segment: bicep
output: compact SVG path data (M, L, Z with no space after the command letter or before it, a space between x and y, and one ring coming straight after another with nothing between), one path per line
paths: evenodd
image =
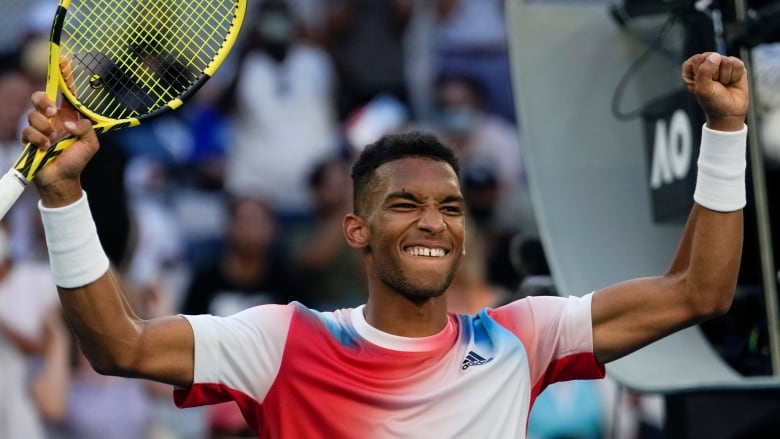
M682 280L667 276L659 276L633 279L606 287L594 293L591 305L594 353L599 362L604 364L622 357L675 331L695 323L695 315L682 290Z

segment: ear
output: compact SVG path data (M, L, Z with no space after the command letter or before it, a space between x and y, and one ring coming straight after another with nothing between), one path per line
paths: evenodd
M353 248L359 249L367 247L369 242L369 232L365 220L353 213L348 213L343 220L343 226L345 237L349 246Z

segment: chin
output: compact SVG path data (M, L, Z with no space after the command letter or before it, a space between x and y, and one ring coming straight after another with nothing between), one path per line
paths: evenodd
M434 298L442 296L446 291L448 289L454 275L443 276L421 275L415 277L415 279L421 279L430 280L435 278L439 278L438 281L430 282L404 282L401 288L396 288L407 296L422 299Z
M404 293L409 297L412 297L422 299L427 299L436 298L442 296L446 291L446 287L445 289L433 288L419 288L413 291Z

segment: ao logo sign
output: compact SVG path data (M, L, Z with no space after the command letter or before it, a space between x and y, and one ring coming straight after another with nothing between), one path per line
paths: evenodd
M658 119L655 124L655 129L650 178L650 185L652 189L657 189L676 180L682 180L689 174L693 152L693 139L691 123L688 114L679 108L672 115L668 124L665 120Z

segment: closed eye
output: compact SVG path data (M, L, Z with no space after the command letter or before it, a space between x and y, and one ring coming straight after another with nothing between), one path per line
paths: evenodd
M416 205L412 203L396 203L389 206L393 209L403 210L407 210L416 208Z
M444 206L442 210L446 213L452 215L461 215L463 212L463 208L459 206Z

